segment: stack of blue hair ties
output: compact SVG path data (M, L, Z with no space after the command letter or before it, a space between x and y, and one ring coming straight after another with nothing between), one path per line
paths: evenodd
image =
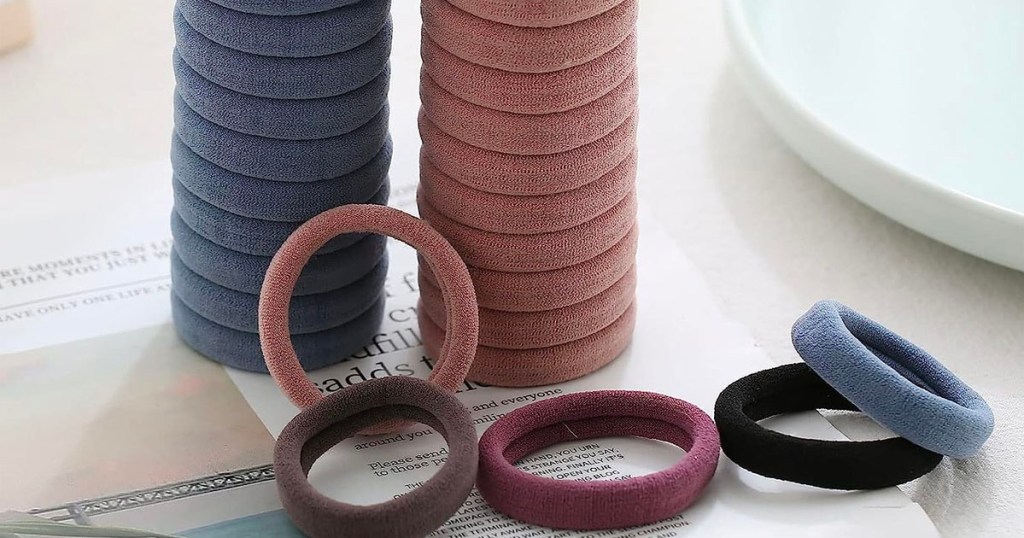
M266 371L257 331L257 298L270 260L290 233L308 219L325 210L349 203L387 204L392 143L388 131L389 58L392 39L390 0L177 0L174 18L176 37L173 65L177 83L174 98L175 131L171 150L175 207L171 221L175 245L172 255L172 307L175 324L183 340L204 355L223 364L251 371ZM332 240L315 255L299 279L292 302L290 323L297 352L305 369L319 368L343 359L370 341L383 317L385 275L387 271L386 237L351 233Z

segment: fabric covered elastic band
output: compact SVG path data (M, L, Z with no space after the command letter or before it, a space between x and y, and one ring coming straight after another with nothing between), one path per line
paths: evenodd
M211 0L217 4L230 9L247 13L277 16L283 16L302 15L321 12L344 7L362 1L360 0Z
M310 538L406 538L427 536L455 514L467 499L477 475L478 453L476 434L469 412L454 395L419 379L403 377L390 377L363 382L333 393L302 412L288 423L279 435L274 452L274 468L279 496L285 509L296 526ZM402 419L420 422L436 430L448 444L447 460L432 477L417 487L387 502L366 506L343 503L317 492L309 482L307 476L315 461L335 444L384 419Z
M677 515L697 500L714 475L720 452L719 437L711 418L693 404L660 394L636 391L611 390L577 393L544 400L513 410L494 423L483 435L480 442L480 466L477 486L482 496L496 510L528 523L562 529L585 530L623 528L656 522ZM558 443L614 436L635 436L672 443L687 451L681 460L670 468L652 474L620 480L575 481L553 479L532 474L514 467L513 463L536 451Z
M991 409L982 397L925 351L876 322L837 302L821 300L794 324L792 333L793 343L801 357L824 380L871 418L912 442L929 450L957 458L967 458L977 453L993 431L994 417Z
M554 27L566 25L596 16L611 9L624 0L447 0L453 5L478 17L497 22L520 27Z
M453 6L446 0L422 0L421 5L423 28L436 43L450 52L470 62L507 71L527 73L545 73L573 67L590 61L613 49L635 31L639 0L626 0L599 15L571 24L549 28L527 28L498 23L475 16Z
M749 375L730 384L718 397L715 407L715 418L720 432L723 452L737 465L760 475L824 488L844 490L878 489L898 485L920 477L933 469L941 461L941 455L919 447L900 437L874 441L829 441L794 437L764 428L756 421L780 414L820 409L857 411L857 407L822 380L805 364L797 363L774 368Z
M290 298L300 273L313 254L332 238L342 233L367 232L386 235L406 243L419 251L439 279L447 310L447 336L436 366L429 379L445 390L453 392L462 384L471 365L478 341L478 310L473 285L466 267L456 251L445 239L425 222L399 210L376 205L349 205L324 212L299 227L275 255L267 274L260 296L259 309L260 336L269 371L287 396L300 408L310 407L321 399L320 392L303 372L292 346L288 323ZM388 423L376 431L381 433L393 431L402 424Z

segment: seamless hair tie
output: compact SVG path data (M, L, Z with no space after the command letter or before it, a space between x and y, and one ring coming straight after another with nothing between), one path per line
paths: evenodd
M466 101L489 109L518 114L544 114L568 111L593 102L625 81L636 70L637 39L635 32L609 52L591 61L572 68L541 74L510 72L474 64L448 52L434 42L423 32L421 43L421 55L424 69L434 82L452 94Z
M226 8L210 0L179 0L176 6L190 26L213 41L229 48L259 55L285 57L312 57L341 53L368 41L382 29L390 15L390 0L363 0L333 9L310 14L284 17L253 14Z
M174 100L174 117L176 132L183 142L198 155L225 169L244 175L271 180L300 182L325 180L348 174L362 167L377 155L388 139L388 107L384 107L367 123L351 132L335 137L316 140L291 140L275 139L240 133L218 125L204 118L189 107L176 92Z
M511 312L480 308L480 345L508 349L533 349L549 347L567 343L587 337L609 326L622 316L634 301L636 286L636 273L634 268L610 287L587 300L570 306L538 312ZM421 315L427 315L438 325L442 325L446 319L439 291L420 274L420 295Z
M277 99L247 95L217 85L194 71L175 50L173 57L177 93L190 108L209 121L236 132L275 139L311 140L335 137L348 133L366 124L383 109L386 103L391 71L388 66L368 83L354 90L337 96L314 99Z
M230 250L208 240L190 228L176 212L172 210L171 227L175 250L186 266L195 273L212 282L233 290L258 295L262 286L263 278L271 262L271 257L256 256ZM301 275L295 290L295 296L319 294L346 286L360 279L372 270L387 254L385 237L374 235L368 235L351 246L329 254L314 256Z
M421 152L420 163L420 186L427 201L434 207L456 222L481 230L509 234L535 234L559 231L577 226L610 209L635 189L637 162L636 152L602 177L575 190L550 195L530 196L515 196L490 193L472 188L452 179L436 168Z
M566 152L599 140L614 130L635 112L638 95L637 75L633 74L608 93L593 102L565 112L537 115L514 114L490 109L464 101L441 88L424 71L421 75L421 90L422 110L439 129L473 146L497 152L524 155L546 155Z
M967 458L977 453L993 431L994 417L991 409L982 397L925 351L876 322L837 302L821 300L794 324L792 335L794 345L802 358L819 376L862 411L897 434L926 449L956 458Z
M384 146L370 162L353 172L337 178L314 182L296 183L261 179L234 173L219 167L197 155L174 135L172 139L171 161L175 178L190 192L211 205L239 216L262 220L285 222L302 222L325 210L341 205L366 202L388 184L388 172L393 152L393 145L389 136Z
M239 12L277 16L285 16L302 15L321 12L348 6L362 0L211 0L219 5Z
M846 490L876 489L895 486L917 478L931 471L941 461L941 455L917 446L902 437L873 441L832 441L798 438L764 428L756 422L778 414L819 409L858 411L857 407L832 388L806 365L800 363L781 366L749 375L730 384L718 397L715 407L715 417L721 436L722 449L734 463L752 472L765 476L824 488Z
M481 18L510 25L524 27L554 27L567 25L596 16L611 9L624 0L448 0L453 6Z
M182 340L200 354L221 364L243 370L262 373L268 372L261 348L259 335L225 327L205 318L189 308L176 294L172 292L172 318L177 332ZM340 362L365 347L378 331L385 312L385 301L382 294L381 298L368 310L353 320L341 326L320 332L296 335L292 342L301 367L311 371Z
M567 152L548 155L522 156L490 151L473 146L445 133L429 120L421 110L419 117L419 129L423 144L421 149L428 160L448 176L468 186L487 192L512 195L547 195L576 189L605 175L634 152L638 117L636 112L609 134L597 141Z
M289 328L293 334L305 334L323 331L340 326L351 321L371 308L379 299L385 283L388 264L385 256L374 269L352 284L321 294L292 297ZM239 292L216 284L191 271L181 260L178 253L171 251L171 276L174 290L180 300L198 314L211 321L229 328L245 332L258 333L257 311L259 295Z
M472 63L507 71L527 73L544 73L570 68L590 61L613 49L635 30L639 0L625 0L609 10L584 20L566 25L549 28L527 28L492 22L456 8L446 0L422 0L421 5L423 28L436 43L450 52Z
M175 207L179 215L191 228L211 241L232 250L259 256L272 256L300 223L268 221L243 217L221 209L204 201L184 187L179 180L173 179ZM324 246L320 254L328 254L351 246L363 238L364 234L349 234L334 239ZM385 183L371 199L363 202L379 205L386 205L390 191L389 184Z
M479 323L474 288L465 264L447 241L424 221L393 208L370 205L347 205L322 213L301 226L286 241L273 259L260 294L259 309L260 336L269 371L290 400L300 408L310 407L321 399L318 389L306 376L296 358L288 326L290 298L300 273L312 255L332 238L342 233L367 232L387 235L408 244L420 252L439 279L447 310L447 337L429 379L446 391L453 392L462 384L473 360L478 340ZM394 431L403 424L389 423L374 429L378 433Z
M697 500L715 473L720 451L719 435L710 417L693 404L660 394L638 391L608 390L576 393L539 401L511 411L493 424L483 435L480 442L480 465L477 485L482 496L495 509L512 517L532 524L561 529L586 530L623 528L651 523L677 515ZM672 443L687 452L679 462L667 469L643 476L619 480L576 481L543 477L515 468L513 463L536 451L558 443L613 436L634 436Z
M460 224L448 218L434 208L425 200L421 190L416 197L421 216L446 237L464 258L469 265L489 270L515 272L535 272L552 270L578 264L590 259L609 249L627 235L634 224L637 207L635 191L630 194L611 209L587 222L566 230L541 234L527 235L501 234L483 231Z
M255 96L283 99L310 99L336 96L350 92L368 83L384 70L390 56L392 41L392 25L390 21L370 40L350 50L336 54L306 58L285 58L252 54L223 46L211 40L192 28L176 8L174 18L177 51L184 61L198 73L212 82L235 91Z
M285 509L296 526L310 538L402 538L426 536L441 526L462 507L469 495L477 475L478 455L476 432L468 410L455 396L434 385L415 378L389 377L364 382L330 394L291 420L282 431L275 446L274 467L279 496ZM420 422L436 430L448 444L447 459L434 475L417 487L387 502L366 506L343 503L317 492L308 480L308 474L315 461L337 443L382 420L395 418Z
M529 387L555 384L578 378L596 371L610 363L622 354L631 341L636 319L636 307L635 303L619 319L601 331L582 339L552 347L524 350L509 350L485 346L478 346L475 361L466 379L500 387ZM422 338L429 357L438 357L445 331L424 314L418 320Z
M560 308L582 302L609 288L620 279L634 266L639 230L638 226L634 226L625 238L606 251L591 259L576 265L544 272L512 273L468 267L475 286L479 305L484 308L512 312L534 312ZM419 266L419 274L436 288L436 279L427 265L421 262Z

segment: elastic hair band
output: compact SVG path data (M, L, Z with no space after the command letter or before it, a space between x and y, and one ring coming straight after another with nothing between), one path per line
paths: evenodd
M279 496L285 509L296 526L310 538L333 538L341 535L353 538L401 538L426 536L440 526L459 510L470 494L477 474L478 452L476 432L468 410L455 396L435 385L410 377L388 377L363 382L330 394L291 420L282 431L275 445L274 468ZM337 443L382 420L395 418L420 422L436 430L448 444L447 460L434 475L420 485L387 502L365 506L340 502L318 492L308 481L308 474L315 461Z
M526 156L502 153L475 147L447 134L430 121L421 110L419 117L419 131L423 142L422 152L436 167L450 177L468 186L491 193L525 196L554 194L579 188L607 174L635 151L638 115L634 112L630 117L606 136L597 141L564 153Z
M467 102L451 94L436 84L430 76L422 71L420 92L423 113L441 130L473 146L497 152L524 155L546 155L566 152L586 145L605 137L636 111L638 92L637 76L633 74L605 95L590 103L569 111L538 115L515 114L497 111Z
M277 16L285 16L302 15L321 12L344 7L362 1L360 0L211 0L217 4L232 10L248 13Z
M480 465L477 486L484 499L495 509L512 517L532 524L561 529L586 530L623 528L651 523L677 515L697 500L715 473L720 451L719 435L710 417L693 404L660 394L639 391L609 390L576 393L540 401L511 411L493 424L483 435L480 442ZM620 480L576 481L543 477L515 468L513 463L538 450L560 443L613 436L642 437L671 443L687 451L680 461L667 469L647 475Z
M570 68L590 61L613 49L635 30L638 12L639 0L626 0L609 10L579 22L551 28L526 28L497 23L472 15L453 6L446 0L422 0L421 5L423 28L437 44L463 59L477 64L507 71L527 73L544 73Z
M917 478L931 471L941 461L941 455L919 447L900 437L874 441L830 441L795 437L764 428L756 422L779 414L821 409L858 411L857 407L823 381L806 364L796 363L782 366L751 374L732 383L719 395L715 407L715 418L720 432L723 452L737 465L760 475L829 489L852 490L878 489L898 485Z
M214 243L193 230L173 210L171 220L171 227L175 250L188 268L204 278L232 290L258 295L272 258L268 256L257 256L231 250ZM334 252L315 256L303 271L296 286L295 295L300 296L324 293L343 287L355 282L373 270L386 255L387 238L377 235L368 235L351 246Z
M876 322L838 302L821 300L794 324L792 334L794 346L811 369L867 415L897 434L926 449L956 458L967 458L977 453L993 431L994 417L991 409L982 397L925 351Z
M527 235L500 234L478 230L458 223L445 216L430 205L419 192L417 198L420 215L447 238L463 257L468 265L490 270L514 272L534 272L554 270L581 263L606 251L628 234L635 222L637 203L635 191L630 194L611 209L587 222L566 230L541 234Z
M365 232L387 235L406 243L418 250L438 277L446 307L447 335L438 363L428 378L446 391L453 392L462 384L473 360L478 340L479 327L477 306L473 284L465 265L453 247L426 222L393 208L371 205L348 205L324 212L299 227L276 254L268 270L260 296L259 309L260 337L268 369L283 391L296 406L306 409L321 400L321 393L301 369L292 345L288 324L290 297L300 273L313 254L332 238L342 233ZM380 433L393 431L402 424L389 423L376 430Z
M565 230L579 225L611 209L636 188L637 152L633 154L605 175L577 189L554 194L524 197L490 193L463 184L442 173L420 152L420 186L427 202L456 222L481 230L499 233L530 235Z
M635 32L613 49L591 61L572 68L541 74L511 72L479 65L462 59L436 44L424 31L421 43L421 55L424 69L434 82L452 94L473 104L504 112L522 114L544 114L568 111L593 102L624 82L636 69L637 40Z
M201 34L189 25L176 8L174 18L177 51L184 61L198 73L212 82L235 91L255 96L283 99L311 99L336 96L353 91L369 82L383 71L389 60L392 44L392 25L390 21L370 40L350 50L336 54L306 58L284 58L251 54L220 45Z
M560 308L586 301L611 286L621 278L634 266L638 240L639 228L635 225L625 237L605 252L579 264L549 271L525 273L512 273L468 267L475 286L479 305L483 308L512 312L535 312ZM423 261L419 265L419 274L436 288L437 280Z
M524 27L554 27L567 25L596 16L611 9L624 0L447 0L454 6L481 18L510 25Z
M338 8L311 14L285 17L254 14L226 8L210 0L179 0L176 6L190 26L213 41L229 48L259 55L285 57L315 57L345 52L369 40L381 30L390 16L391 0L363 0Z
M476 357L466 379L490 385L505 387L529 387L555 384L579 378L596 371L612 362L623 353L631 341L636 319L636 307L635 302L619 319L601 331L582 339L552 347L524 350L509 350L479 345L476 351ZM440 356L440 348L445 336L445 330L436 324L427 315L420 315L418 319L421 335L428 355L435 358Z

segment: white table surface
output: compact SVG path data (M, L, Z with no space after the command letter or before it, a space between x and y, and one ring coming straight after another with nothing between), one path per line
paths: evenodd
M889 221L832 186L795 156L757 115L731 70L718 2L711 0L643 0L641 19L642 103L640 193L713 286L724 310L743 323L778 363L798 360L789 342L790 324L818 298L839 299L881 321L937 355L986 397L996 412L997 430L981 455L963 463L946 460L930 475L904 487L922 505L946 536L1019 536L1024 508L1024 457L1021 453L1024 403L1024 275L965 255ZM167 158L171 128L171 1L116 0L33 0L37 40L28 48L0 57L0 186L129 165ZM856 436L857 422L839 425ZM685 358L685 349L664 351ZM395 53L417 54L414 48Z

